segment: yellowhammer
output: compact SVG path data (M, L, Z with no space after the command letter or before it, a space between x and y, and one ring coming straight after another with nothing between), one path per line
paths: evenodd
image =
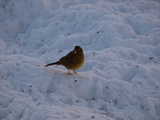
M69 53L65 56L59 59L59 61L52 63L46 65L45 67L52 65L60 65L64 66L68 69L68 74L70 74L70 71L69 70L73 70L74 72L75 73L76 73L75 69L76 70L82 66L84 62L84 58L83 49L79 46L75 46L74 50Z

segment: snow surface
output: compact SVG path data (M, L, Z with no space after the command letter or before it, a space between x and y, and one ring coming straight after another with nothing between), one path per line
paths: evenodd
M160 120L160 4L159 0L0 0L0 119L3 120L90 120ZM75 45L79 45L84 49L85 57L85 63L78 71L77 75L73 73L70 75L67 74L67 70L62 66L43 67L48 63L56 61L60 58L65 55L73 49Z

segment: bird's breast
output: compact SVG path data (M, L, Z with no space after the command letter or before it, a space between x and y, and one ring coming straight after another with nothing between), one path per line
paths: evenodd
M81 67L84 63L84 56L82 54L82 56L77 58L76 60L75 58L75 63L76 63L74 67L71 69L75 70Z

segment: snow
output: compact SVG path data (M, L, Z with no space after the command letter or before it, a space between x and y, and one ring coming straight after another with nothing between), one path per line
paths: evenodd
M3 120L90 120L160 120L160 4L159 0L69 0L1 0L0 3L0 89L0 119ZM78 74L71 73L71 75L67 75L67 70L62 66L43 67L47 64L56 61L60 58L65 55L73 49L76 44L83 48L85 55L85 62L83 66L77 70Z

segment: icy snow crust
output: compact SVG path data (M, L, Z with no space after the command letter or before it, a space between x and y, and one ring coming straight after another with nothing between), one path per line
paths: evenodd
M0 0L0 119L3 120L90 120L160 120L160 2L157 0ZM67 70L62 66L43 67L48 63L56 61L61 57L65 55L73 49L75 45L79 45L84 49L85 57L85 64L78 71L77 75L73 73L70 75L67 74Z

